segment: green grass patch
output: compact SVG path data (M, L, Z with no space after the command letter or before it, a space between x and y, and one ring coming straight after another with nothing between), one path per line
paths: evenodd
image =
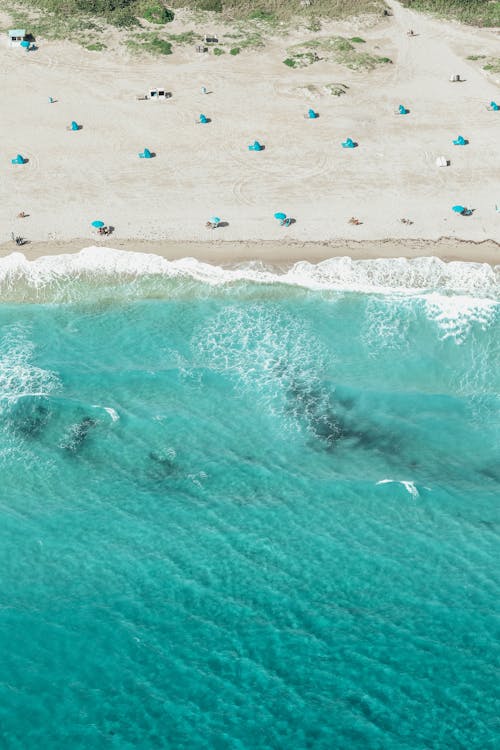
M489 72L496 73L500 73L500 58L491 58L483 67L483 69Z
M184 32L177 34L168 34L167 37L168 41L174 42L178 44L192 44L199 40L199 35L192 30Z
M366 52L360 52L354 45L350 39L335 36L333 37L326 37L308 40L289 49L290 58L295 59L300 52L311 49L316 51L316 57L314 61L321 59L332 61L345 66L353 70L372 70L381 64L392 63L391 58L371 54ZM321 58L319 57L318 52L321 52Z
M339 97L346 94L349 88L347 85L340 83L329 83L324 86L324 88L330 95Z
M307 67L320 60L319 56L314 52L298 52L283 61L286 66L293 68L302 68Z
M84 45L86 50L93 51L100 51L107 48L107 45L101 42L96 42L86 45Z
M350 37L350 42L352 42L358 44L362 43L366 43L364 39L360 37L352 37L351 39Z
M455 19L463 23L471 25L488 27L495 26L500 26L500 0L401 0L404 6L415 10L432 13L440 17Z
M143 18L152 23L163 25L174 20L174 12L166 7L160 2L157 0L142 0L133 5L133 8L138 17Z
M486 57L485 55L468 55L466 59L468 60L475 61L483 59L487 58Z
M251 12L248 17L251 20L263 21L272 23L277 20L275 15L273 12L260 9L258 9Z
M240 54L241 50L241 48L239 47L234 47L229 50L230 55L236 56L236 55Z
M132 38L127 39L125 43L129 50L136 53L142 52L146 52L152 55L168 55L172 54L172 45L170 41L161 38L155 34L143 33L137 35Z
M223 48L215 47L213 50L213 54L217 56L219 56L225 54L225 50L221 49Z

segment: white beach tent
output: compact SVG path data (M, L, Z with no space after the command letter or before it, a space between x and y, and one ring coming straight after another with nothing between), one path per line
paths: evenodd
M439 156L436 160L436 166L440 167L444 167L448 166L448 160L443 156Z
M12 29L8 31L10 47L19 47L26 37L26 29Z

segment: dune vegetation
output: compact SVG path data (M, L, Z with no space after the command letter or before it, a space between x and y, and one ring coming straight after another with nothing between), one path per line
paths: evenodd
M403 6L416 10L433 13L441 17L452 18L466 24L480 26L500 26L500 0L401 0Z

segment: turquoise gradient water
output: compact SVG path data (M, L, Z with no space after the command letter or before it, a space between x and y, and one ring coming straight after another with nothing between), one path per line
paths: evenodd
M82 748L351 749L462 748L484 750L499 747L499 574L500 317L495 299L434 293L360 293L245 281L220 286L169 278L163 285L137 281L123 295L111 294L109 285L88 299L67 279L77 302L0 304L0 645L0 744L8 750Z

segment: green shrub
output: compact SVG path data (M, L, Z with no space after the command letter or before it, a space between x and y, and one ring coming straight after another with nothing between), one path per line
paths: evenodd
M241 50L241 48L239 47L235 47L230 49L230 54L234 56L239 54Z
M86 49L90 51L100 51L106 48L108 46L107 45L101 42L96 42L85 46L85 50Z
M207 11L218 12L222 12L223 9L222 0L196 0L196 8L200 10Z
M225 53L225 52L223 49L216 47L213 50L213 54L217 56L219 56Z
M154 0L145 0L139 4L136 9L136 13L142 18L153 23L160 24L165 24L174 20L174 12L168 9L159 2L155 2Z
M436 14L443 17L455 18L463 23L481 26L500 26L500 4L499 0L402 0L402 4L415 10L426 11Z
M297 63L295 59L291 58L288 58L284 60L283 63L289 67L293 68L297 67Z
M276 17L274 13L260 9L257 9L251 13L248 17L251 20L258 20L271 22L276 20Z
M359 37L354 37L350 39L351 42L356 43L365 43L365 41L363 38Z

